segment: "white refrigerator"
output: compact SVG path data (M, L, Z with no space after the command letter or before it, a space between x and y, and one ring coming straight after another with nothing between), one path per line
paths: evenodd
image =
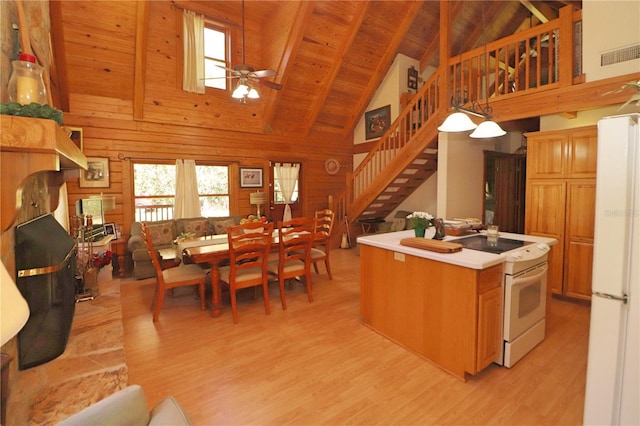
M640 425L640 353L639 348L640 266L640 113L602 118L598 123L598 131L595 227L591 314L584 416L584 425Z

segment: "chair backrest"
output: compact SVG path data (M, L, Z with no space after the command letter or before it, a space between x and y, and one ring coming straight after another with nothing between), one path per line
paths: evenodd
M147 250L148 250L154 267L156 271L156 275L159 280L163 280L162 268L160 262L157 251L154 246L149 228L147 223L142 223L142 227L141 234L143 236Z
M288 221L282 221L278 222L279 236L278 235L279 245L279 253L281 261L281 265L286 262L298 261L309 262L311 245L313 241L315 233L315 219L311 218L295 218Z
M268 258L273 239L273 231L274 227L273 223L259 223L253 222L227 228L229 249L230 269L231 279L234 279L239 270L259 267L263 269L263 274L267 274L267 268Z
M315 230L316 233L315 238L317 240L328 240L331 234L333 227L334 217L335 215L333 211L329 209L324 209L315 211L315 219L316 223Z

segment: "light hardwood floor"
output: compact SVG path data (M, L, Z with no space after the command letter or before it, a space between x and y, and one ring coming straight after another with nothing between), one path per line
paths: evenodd
M314 302L309 304L302 285L298 284L287 292L288 310L282 312L276 284L271 289L271 315L265 316L262 300L254 300L251 289L238 299L239 324L233 325L228 302L221 317L212 319L208 311L201 311L192 291L180 288L174 297L166 297L158 322L154 325L149 308L155 280L122 280L121 285L126 356L129 369L129 383L143 385L151 407L169 394L176 397L197 425L270 425L383 424L418 425L441 424L572 425L582 424L590 308L553 299L548 309L547 338L512 369L492 365L465 383L362 325L359 316L359 258L354 250L335 249L332 253L333 282L327 279L322 266L320 275L314 274Z

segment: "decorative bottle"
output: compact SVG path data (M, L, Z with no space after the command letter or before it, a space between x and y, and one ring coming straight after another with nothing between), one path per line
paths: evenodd
M21 53L18 60L12 61L12 73L8 85L9 102L16 102L24 105L28 105L34 102L43 105L47 103L46 91L43 78L43 67L37 64L35 56L25 53Z

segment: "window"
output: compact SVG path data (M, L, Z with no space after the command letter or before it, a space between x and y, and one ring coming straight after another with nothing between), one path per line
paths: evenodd
M273 200L274 204L285 204L285 199L282 193L277 173L277 169L274 165L272 167L274 179L273 186ZM296 180L293 194L292 195L292 202L297 202L299 194L298 192L299 184L299 175L297 180Z
M227 64L226 59L227 33L224 29L216 27L209 23L205 23L204 34L205 78L205 86L225 90L227 89L227 85L226 72L224 68Z
M163 163L133 163L134 175L134 187L135 221L152 221L172 219L175 199L176 170L175 164ZM198 183L198 190L200 202L201 215L206 217L229 216L229 171L227 166L213 165L196 165L196 172Z

